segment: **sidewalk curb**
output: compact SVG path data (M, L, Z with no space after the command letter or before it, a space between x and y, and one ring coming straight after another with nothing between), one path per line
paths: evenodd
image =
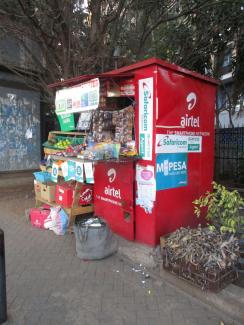
M147 267L152 278L158 283L165 282L174 287L174 289L178 290L195 298L212 308L216 308L218 312L224 314L228 317L244 325L244 289L231 284L218 293L214 293L207 291L203 291L199 288L192 285L185 280L178 277L162 269L155 270L156 263L152 264L152 255L153 249L149 247L132 242L127 241L119 237L119 249L118 253L121 258L131 264L140 263Z

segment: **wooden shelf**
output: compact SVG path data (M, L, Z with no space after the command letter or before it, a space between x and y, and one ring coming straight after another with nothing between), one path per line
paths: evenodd
M69 131L71 132L56 131L50 131L49 134L65 135L70 135L70 136L74 135L75 136L80 136L78 135L82 136L86 136L87 134L88 133L80 132L73 132Z
M93 204L84 206L79 205L78 203L81 189L83 184L81 183L76 183L74 197L72 206L69 208L61 207L65 210L69 217L69 227L73 225L76 216L79 215L90 213L94 212L94 208ZM42 203L47 204L51 206L61 206L55 202L51 202L51 203L38 196L36 196L36 206L40 206Z
M92 213L94 210L94 206L92 205L89 205L85 206L80 206L68 208L62 207L63 210L68 214L69 218L69 226L72 226L75 220L75 217L78 215L86 214L88 213ZM45 204L47 204L51 206L58 206L60 205L52 201L51 203L39 197L36 197L36 206L39 206L44 203Z
M135 162L139 160L140 158L136 156L136 157L121 157L117 159L109 159L95 160L91 160L82 158L63 156L56 155L54 154L49 154L50 158L54 160L68 161L69 160L80 162L85 162L100 163L98 162L105 163L120 163Z

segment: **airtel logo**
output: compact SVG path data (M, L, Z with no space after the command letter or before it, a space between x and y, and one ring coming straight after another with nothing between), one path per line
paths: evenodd
M92 199L92 190L88 188L89 189L87 189L82 193L80 197L83 201L88 202L90 202Z
M108 170L107 175L109 178L109 182L111 183L115 180L116 176L116 170L113 168L112 168Z
M187 108L189 111L193 109L194 108L196 104L197 98L196 94L194 92L190 92L187 96L186 100L188 104L187 107Z

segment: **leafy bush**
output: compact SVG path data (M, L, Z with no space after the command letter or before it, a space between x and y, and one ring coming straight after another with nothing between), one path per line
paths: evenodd
M200 216L203 208L207 208L207 212L206 219L210 221L211 225L209 225L210 229L217 229L223 232L229 232L236 233L239 222L239 209L244 206L244 201L240 195L237 190L231 191L227 190L225 186L213 182L213 191L211 192L207 191L204 195L194 201L193 200L194 208L194 212L198 218Z

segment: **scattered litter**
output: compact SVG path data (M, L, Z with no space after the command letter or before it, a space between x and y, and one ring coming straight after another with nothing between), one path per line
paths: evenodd
M151 290L148 290L148 294L151 294Z
M116 269L116 273L119 273L121 271L117 270Z
M138 274L140 282L142 283L144 288L148 287L147 282L146 280L150 278L149 272L148 274L146 268L146 267L141 264L137 265L136 265L131 268L132 271Z

